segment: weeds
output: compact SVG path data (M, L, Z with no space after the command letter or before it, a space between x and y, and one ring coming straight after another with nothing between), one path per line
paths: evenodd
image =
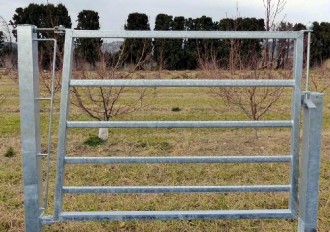
M178 107L174 107L170 110L173 112L180 112L181 110L182 109Z
M137 141L137 145L135 146L147 149L152 148L156 149L160 151L167 151L167 152L173 147L169 142L165 141L164 141L160 138L155 138L153 139L151 138L147 140L141 140Z
M99 136L94 135L90 135L88 139L84 141L84 143L83 144L88 146L95 147L99 146L105 143L106 142L98 137Z
M9 147L6 151L4 155L5 157L10 158L16 156L16 152L14 151L13 147Z

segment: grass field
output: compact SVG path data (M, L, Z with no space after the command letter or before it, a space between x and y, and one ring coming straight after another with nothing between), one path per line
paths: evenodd
M290 129L258 129L259 140L254 138L255 131L251 129L110 129L110 139L96 148L83 144L90 136L98 134L96 129L70 129L68 133L68 156L164 156L197 155L287 155L290 151ZM218 185L289 184L289 164L184 164L92 165L66 166L65 185L95 185L99 186L116 185ZM64 200L64 210L70 211L81 210L171 210L238 209L255 209L288 208L288 193L244 193L242 194L163 194L91 195L65 195ZM6 95L5 99L0 106L0 231L24 231L24 220L22 170L22 162L20 146L20 126L18 85L3 74L0 80L0 95ZM223 100L212 96L208 88L159 88L145 98L145 107L133 113L116 118L115 120L247 120L246 116L236 107L224 104ZM286 220L219 220L215 221L158 221L61 223L47 227L46 231L296 231L297 222ZM322 158L320 184L318 231L330 231L330 151L329 147L330 131L330 88L325 88L323 127ZM56 94L55 115L51 162L50 205L47 213L52 213L55 180L57 131L59 111L59 93ZM280 99L262 119L270 119L285 120L290 118L290 90L285 90ZM41 108L42 150L47 149L46 138L48 104L43 102ZM70 120L91 120L80 110L71 105L70 112ZM198 72L168 72L167 75L178 78L198 78ZM317 78L318 88L326 87L330 79ZM122 101L129 100L134 94L130 92L123 96ZM42 91L42 95L46 96L48 92ZM14 151L9 151L11 146Z

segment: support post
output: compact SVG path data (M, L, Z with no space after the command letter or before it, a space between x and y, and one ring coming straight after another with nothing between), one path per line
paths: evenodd
M303 53L304 45L303 43L304 39L304 35L302 32L299 37L298 36L294 42L294 49L293 70L293 74L295 85L292 94L291 114L291 118L294 123L291 132L291 145L290 152L292 159L290 167L290 179L291 189L289 201L289 208L294 216L297 217L298 211L298 188L299 166L299 151L300 143L299 139L300 133L300 125L301 103L301 81L303 73Z
M308 93L304 99L303 109L304 117L303 135L302 154L302 160L300 180L299 199L298 232L317 232L318 198L320 169L321 136L322 122L322 114L323 94L319 93Z
M60 219L60 214L62 213L63 197L64 174L65 172L64 168L65 162L67 138L67 123L69 111L70 95L70 80L72 75L73 57L74 46L72 34L73 30L68 29L65 33L64 56L62 75L61 101L60 107L61 109L60 114L58 138L57 158L56 187L55 191L54 210L54 220L57 221Z
M42 174L41 157L38 155L41 151L40 136L40 117L39 102L36 100L39 96L38 58L38 42L34 40L38 36L33 32L36 26L28 25L23 25L17 27L18 43L18 66L19 82L20 104L21 134L21 139L23 162L24 201L25 215L25 231L28 232L42 231L42 226L40 222L40 217L42 213Z

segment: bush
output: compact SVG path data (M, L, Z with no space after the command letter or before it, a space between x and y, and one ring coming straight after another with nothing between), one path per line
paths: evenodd
M96 147L101 145L105 143L106 142L98 137L99 136L92 135L86 140L85 140L83 144L86 145L93 147Z
M172 110L172 112L180 112L182 110L178 107L173 107Z
M6 157L10 158L15 156L16 154L16 153L12 147L9 147L6 151L4 155Z

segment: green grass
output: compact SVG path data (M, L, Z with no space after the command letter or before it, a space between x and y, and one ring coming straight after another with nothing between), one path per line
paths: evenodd
M82 143L85 145L87 145L91 147L96 147L101 145L105 143L105 141L99 138L99 137L95 135L91 135Z
M287 155L290 151L290 129L258 129L259 140L254 139L254 131L250 129L137 129L110 129L108 141L101 144L96 140L97 129L68 129L67 156L95 156L99 157L140 156L222 155ZM251 184L287 184L289 180L289 164L159 164L131 165L123 164L121 165L67 165L65 171L65 184L74 186L83 185L96 185L100 186L115 185L226 185ZM65 195L64 200L64 210L191 210L214 209L241 209L286 208L288 204L288 193L247 194L132 194L96 195L92 194L78 195ZM0 107L0 153L5 154L10 146L17 154L11 157L0 156L0 231L23 231L24 227L22 160L20 152L20 122L17 85L6 78L2 78L5 84L0 86L0 93L14 93ZM246 116L236 107L226 105L222 99L212 97L207 88L157 88L156 94L146 98L145 107L133 113L117 117L112 120L247 120ZM236 220L194 221L152 221L130 222L76 222L56 224L46 228L47 231L197 231L296 231L297 222L284 220ZM324 103L322 158L320 182L319 219L319 231L329 231L330 225L329 213L330 209L330 158L329 131L330 121L328 116L330 112L330 90L327 88ZM50 206L46 213L52 215L55 180L57 132L58 128L59 104L57 93L53 126L54 131L52 148L50 181ZM282 97L273 108L261 119L268 120L274 119L285 120L290 118L290 103L291 91L285 91ZM42 131L42 149L46 148L47 116L47 103L42 103L41 127ZM201 74L184 70L183 72L168 72L161 74L172 78L176 75L180 78L193 78ZM71 105L69 120L93 120ZM129 102L135 93L128 92L121 102ZM45 174L46 159L43 159L43 173ZM83 145L88 140L94 146ZM154 73L145 73L151 77Z
M1 114L0 117L1 124L0 129L0 136L3 137L19 135L20 133L20 117L18 113L13 113L9 115L7 115Z

